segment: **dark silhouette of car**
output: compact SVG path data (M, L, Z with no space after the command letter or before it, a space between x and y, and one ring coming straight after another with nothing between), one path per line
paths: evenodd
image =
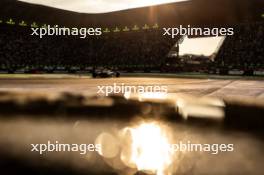
M95 78L103 78L116 77L120 77L120 73L119 72L108 69L96 69L98 70L94 70L92 73L92 77Z

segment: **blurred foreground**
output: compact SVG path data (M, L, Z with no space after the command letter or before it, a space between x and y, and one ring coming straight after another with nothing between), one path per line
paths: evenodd
M82 93L41 91L9 92L2 91L0 97L0 169L3 174L106 174L140 174L139 172L149 174L261 174L263 167L262 162L264 161L263 122L264 104L261 100L246 98L241 99L231 98L194 97L189 95L177 94L170 94L165 97L150 95L131 94L125 97L121 96L103 97ZM169 142L173 144L180 141L207 144L234 144L234 152L220 152L216 154L211 154L207 152L176 152L172 154L168 153L164 154L162 143ZM41 155L37 152L31 152L31 144L46 144L48 141L73 144L89 143L100 143L103 150L99 152L90 152L84 155L77 152L47 152Z

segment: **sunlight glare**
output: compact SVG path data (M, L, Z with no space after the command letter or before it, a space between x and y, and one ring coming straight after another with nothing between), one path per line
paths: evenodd
M131 128L126 128L126 131L130 132L132 144L131 142L131 151L130 162L134 163L139 171L149 172L154 173L158 175L164 175L166 170L169 166L171 164L173 155L168 148L169 144L169 140L164 129L159 126L158 123L152 122L154 123L143 123L135 127Z

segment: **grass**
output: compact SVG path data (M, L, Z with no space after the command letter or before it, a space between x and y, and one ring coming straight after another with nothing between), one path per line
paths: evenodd
M21 79L19 78L24 79L37 79L35 78L40 79L47 79L45 78L49 79L52 78L56 79L65 78L86 78L91 76L88 74L86 75L82 74L84 75L74 74L0 74L0 78L3 79L11 79L13 78L17 79L15 78Z
M122 75L128 77L141 77L148 76L146 77L169 78L189 78L194 79L192 78L201 79L237 79L254 80L264 80L264 76L241 76L223 75L212 75L208 74L190 73L182 73L168 74L150 73L125 73L120 75L122 76Z

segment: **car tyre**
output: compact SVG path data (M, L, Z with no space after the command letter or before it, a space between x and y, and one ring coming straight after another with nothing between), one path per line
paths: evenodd
M94 72L92 75L93 78L96 78L97 76L96 72L95 74Z
M120 77L120 73L118 72L116 72L116 76L117 78Z

